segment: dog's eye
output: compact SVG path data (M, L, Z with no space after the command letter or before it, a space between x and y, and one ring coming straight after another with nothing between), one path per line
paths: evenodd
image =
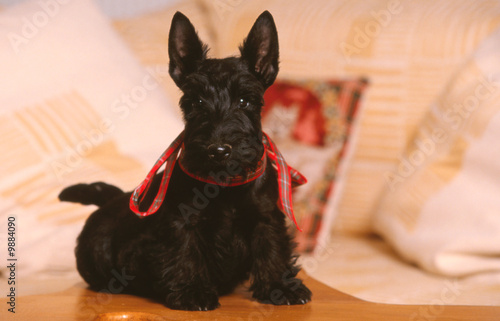
M242 98L239 101L239 105L238 103L239 108L245 108L249 106L249 102L246 100Z
M196 108L197 107L201 107L203 104L203 100L201 99L196 99L192 101L191 105Z

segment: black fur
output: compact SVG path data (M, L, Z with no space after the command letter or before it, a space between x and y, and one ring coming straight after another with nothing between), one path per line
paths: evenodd
M237 187L223 187L202 182L186 175L176 163L166 197L158 212L145 218L138 218L129 208L130 193L125 193L115 187L102 183L73 185L60 193L60 200L101 206L88 219L78 239L76 254L78 271L91 288L97 291L106 290L112 293L125 292L153 298L173 309L192 310L210 310L219 307L218 297L231 292L237 285L250 278L253 297L262 303L281 304L304 304L311 300L311 292L296 276L299 270L293 252L293 242L287 231L285 216L277 207L278 189L276 171L269 165L262 176L251 182ZM276 29L271 14L266 11L258 18L241 48L241 56L222 59L206 59L206 47L202 44L188 18L178 12L173 18L169 39L170 71L172 77L183 93L180 103L185 119L185 149L181 161L184 167L191 172L206 176L223 176L235 172L244 173L255 169L264 151L262 143L260 115L265 89L273 83L278 71L278 45ZM162 177L158 173L150 190L157 191ZM150 204L154 196L149 193L144 202L146 206Z

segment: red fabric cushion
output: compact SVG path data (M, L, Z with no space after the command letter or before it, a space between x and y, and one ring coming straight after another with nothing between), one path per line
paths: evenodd
M324 220L326 204L333 195L338 164L342 159L348 146L352 124L359 112L360 100L368 82L362 78L353 80L332 80L322 81L308 80L304 81L288 80L279 80L266 91L265 98L265 105L262 112L263 130L270 135L284 156L287 162L306 176L308 183L300 188L294 190L294 209L297 220L303 232L296 232L295 238L298 243L298 250L302 252L312 251L315 246L318 233Z

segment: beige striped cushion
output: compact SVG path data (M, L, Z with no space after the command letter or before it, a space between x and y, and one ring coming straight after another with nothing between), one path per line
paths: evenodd
M56 197L63 186L71 182L100 180L106 178L122 186L134 186L140 179L141 174L144 170L139 162L120 153L114 141L107 136L107 132L100 130L103 119L90 103L77 92L70 92L30 105L0 115L0 133L3 138L0 143L0 149L9 152L0 154L0 170L3 174L0 197L14 203L12 208L7 207L6 212L23 216L29 211L35 213L38 221L59 225L83 221L89 213L88 209L60 203ZM112 165L115 160L118 166Z
M357 145L346 173L342 198L336 201L337 213L334 230L361 233L371 232L370 219L381 193L387 186L384 173L396 165L403 150L429 106L463 59L472 52L479 42L492 32L500 24L500 2L492 0L468 1L442 1L430 0L416 1L354 0L294 1L286 0L218 1L203 0L204 5L210 10L211 21L216 30L217 49L213 50L219 56L235 53L237 46L247 34L254 21L263 10L269 10L274 16L280 38L281 76L288 78L308 79L312 77L321 78L348 78L364 76L370 80L370 87L367 92L357 138Z
M90 0L72 0L52 10L59 10L47 23L28 33L30 17L48 15L39 1L30 1L5 10L0 13L0 143L0 230L6 231L7 217L15 216L19 234L16 252L21 262L22 273L35 270L74 271L74 248L76 238L86 218L94 208L58 202L57 195L67 185L82 182L105 181L129 190L137 185L168 143L179 133L183 123L168 111L169 102L154 77L137 63L106 20ZM0 233L0 246L6 250L6 233Z

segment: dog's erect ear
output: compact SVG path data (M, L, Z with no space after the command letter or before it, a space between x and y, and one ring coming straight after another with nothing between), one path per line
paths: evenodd
M176 84L180 87L188 75L196 70L200 62L202 62L206 57L206 47L199 39L193 26L187 17L180 12L176 12L172 20L169 36L169 41L168 48L170 61L169 64L169 73Z
M264 11L257 19L240 49L242 59L249 65L250 71L254 73L262 82L267 89L274 81L278 73L279 51L278 37L276 27L272 16L268 11Z

